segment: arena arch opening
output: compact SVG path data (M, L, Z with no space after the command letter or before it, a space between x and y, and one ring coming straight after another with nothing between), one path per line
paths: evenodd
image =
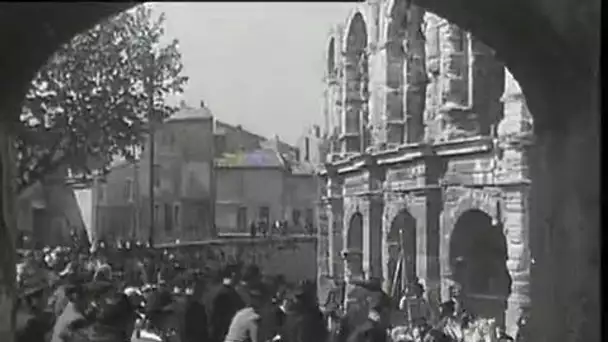
M385 268L383 276L385 280L385 288L388 293L401 293L402 288L410 282L415 280L417 276L417 269L416 265L417 259L417 245L416 220L407 209L402 209L394 218L391 223L389 229L386 233L386 246L385 250L387 255L384 259Z
M462 288L462 293L465 306L482 317L496 317L500 323L504 325L505 313L508 297L511 291L511 279L506 264L508 258L507 251L507 243L500 224L494 224L492 218L486 213L476 208L465 212L458 218L450 237L449 250L448 254L452 280Z

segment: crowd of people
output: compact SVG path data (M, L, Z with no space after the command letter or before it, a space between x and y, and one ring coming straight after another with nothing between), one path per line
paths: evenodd
M329 293L328 299L320 307L315 282L308 280L293 285L280 276L267 276L257 265L234 262L210 268L206 265L178 258L173 253L142 246L112 253L104 252L103 248L89 252L76 248L58 248L24 253L17 267L19 294L17 310L17 342L122 342L127 341L176 342L343 342L486 341L489 335L492 341L514 340L498 328L494 333L492 322L482 325L463 309L456 293L436 311L425 300L423 287L415 281L396 304L374 281L357 284L363 294L352 303L344 303L344 286L337 284ZM405 320L395 323L394 311L404 313ZM486 331L475 338L467 335L470 331ZM516 341L525 341L522 335Z

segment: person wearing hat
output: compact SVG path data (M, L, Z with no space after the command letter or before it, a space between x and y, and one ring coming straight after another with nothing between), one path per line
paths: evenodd
M262 308L264 304L264 288L261 282L249 282L244 289L246 306L237 312L232 319L227 333L223 342L263 342L268 340L273 337L273 333L264 328L268 326L265 321L269 318L262 314Z
M405 313L410 324L414 326L419 326L433 320L432 310L429 304L424 297L424 289L420 283L416 282L412 282L407 288L405 294L400 301L398 309Z
M180 313L180 309L179 304L168 288L161 287L155 290L149 297L145 310L146 314L151 330L166 338L177 336L180 332L182 325L181 321L183 317Z
M530 336L531 336L530 324L529 319L530 321L530 308L529 304L525 304L520 307L520 316L517 321L517 332L515 336L515 341L520 342L525 342L531 340Z
M439 323L433 328L440 331L447 336L452 339L458 341L462 340L464 336L464 333L462 329L462 324L456 319L455 315L456 305L454 301L449 300L440 304L439 317Z
M236 265L229 265L223 270L222 279L222 283L219 288L211 298L209 312L209 320L210 340L213 342L222 342L228 331L233 317L237 312L245 306L243 299L235 288L236 275L237 275Z
M364 323L357 326L349 335L347 339L348 342L387 342L389 337L387 332L390 322L389 323L390 311L390 299L384 292L374 292L369 295L368 302L369 311L367 319Z
M202 301L203 285L201 281L197 281L192 275L189 278L185 280L185 288L184 293L181 299L183 302L183 327L181 333L181 342L200 342L207 341L209 337L207 314L206 308Z
M45 304L44 302L45 292L48 286L47 280L41 274L33 274L24 278L21 283L22 291L21 303L20 303L16 318L16 342L45 342L45 337L52 327L52 322L53 318L51 312L44 312Z
M130 304L126 295L116 292L106 294L102 297L96 299L93 305L95 309L91 314L88 321L79 321L71 324L70 329L62 334L61 338L63 342L116 342L129 341L131 336L134 317L134 311Z
M71 282L64 287L65 300L67 301L64 307L56 317L55 323L52 330L51 342L63 342L62 337L70 328L74 322L85 320L88 307L88 301L86 297L84 279L79 279L75 276L71 279Z
M282 341L287 342L324 341L328 338L328 332L325 323L324 317L317 304L314 283L305 281L300 283L294 294L294 299L289 311L286 316L284 328L281 333Z

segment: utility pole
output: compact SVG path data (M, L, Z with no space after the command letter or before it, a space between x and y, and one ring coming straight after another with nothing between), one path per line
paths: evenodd
M155 184L154 180L155 176L155 126L156 120L154 110L154 92L155 56L151 50L149 57L149 62L147 70L147 88L149 104L148 105L149 144L149 207L150 219L149 226L149 240L150 247L154 247L155 219L155 200L154 196Z

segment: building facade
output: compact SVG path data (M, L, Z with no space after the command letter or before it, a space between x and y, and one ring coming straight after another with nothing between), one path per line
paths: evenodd
M343 25L337 25L328 39L325 99L325 110L331 149L325 165L322 204L325 210L319 216L319 279L321 283L330 278L344 279L347 284L362 278L381 278L387 291L393 291L397 278L420 279L431 298L446 299L450 285L458 282L462 286L468 306L480 315L496 317L513 334L521 306L529 303L529 277L531 262L529 243L529 181L528 170L532 132L532 121L519 85L490 49L474 37L444 19L401 0L386 1L374 0L356 6ZM404 266L399 276L395 275L399 258Z
M215 192L213 168L214 152L214 119L208 108L203 105L199 108L184 107L156 129L155 134L154 179L150 182L150 163L149 144L145 144L138 162L132 163L124 161L112 167L111 172L102 179L96 180L93 189L93 220L96 238L112 242L129 239L148 241L151 237L154 243L172 243L176 241L195 241L215 236L214 223L214 204ZM152 220L150 197L151 187L154 195L154 225L149 224Z
M249 234L249 226L252 222L267 219L269 223L279 220L287 220L293 233L304 232L316 215L312 208L319 195L317 189L317 178L312 170L296 160L296 149L277 138L269 139L251 132L238 125L231 125L214 119L208 108L203 105L199 108L184 107L156 129L155 139L154 178L154 228L152 233L154 243L163 244L204 240L225 234ZM137 163L120 162L113 166L109 174L95 181L92 190L92 216L94 240L113 242L124 240L148 241L150 237L150 165L148 147L146 144Z
M319 195L318 190L318 180L312 167L291 158L275 148L268 147L256 150L225 155L216 161L216 169L217 181L216 223L219 234L250 234L250 228L252 224L270 225L277 221L287 222L284 233L291 234L302 234L311 233L315 226L314 221L316 216L315 205Z

